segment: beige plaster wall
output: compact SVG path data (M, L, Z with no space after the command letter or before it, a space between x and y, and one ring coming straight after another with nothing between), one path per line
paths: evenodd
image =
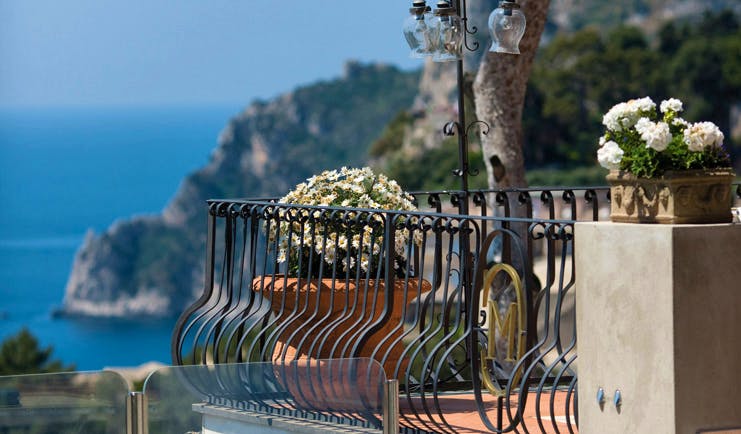
M741 426L741 253L741 225L640 225L603 223L577 223L575 230L577 329L579 344L579 400L580 434L632 433L694 433L701 429ZM596 396L599 386L604 389L607 401L602 408L597 404ZM612 403L614 392L619 389L623 398L619 411Z
M674 306L676 398L678 432L695 432L696 428L741 427L741 225L722 225L709 230L676 228L674 232L674 269L675 295Z

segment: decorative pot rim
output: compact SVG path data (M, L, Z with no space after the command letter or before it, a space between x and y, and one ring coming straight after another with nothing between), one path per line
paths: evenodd
M611 203L611 211L610 218L613 222L632 223L699 224L722 223L732 222L731 206L731 187L736 175L731 168L708 169L675 171L666 171L660 176L649 178L638 177L631 173L616 170L609 173L606 178L610 185Z
M649 178L643 177L639 177L630 172L622 170L611 170L606 176L607 182L632 181L675 181L683 179L688 179L707 178L711 177L716 178L726 178L735 179L736 175L733 168L727 168L701 169L677 170L668 170L663 172L662 175Z

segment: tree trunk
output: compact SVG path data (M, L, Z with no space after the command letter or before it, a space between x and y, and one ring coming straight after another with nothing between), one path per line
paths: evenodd
M520 44L520 55L487 52L482 60L474 85L474 94L477 117L491 126L488 135L482 135L482 146L488 177L488 183L491 188L516 187L526 187L523 151L522 115L527 85L536 51L545 25L550 0L520 0L521 10L525 14L527 22L526 32Z
M545 24L550 0L518 0L527 21L526 31L519 47L521 55L486 52L473 85L474 98L478 120L486 122L490 127L488 134L480 136L490 188L526 187L523 146L522 115L527 85L535 55ZM533 300L541 287L532 270L533 259L528 224L523 222L502 223L517 235L502 244L502 259L515 267L526 282L529 290L527 312L528 330L537 331L535 308ZM519 202L518 195L509 194L508 198L510 217L528 217L530 207ZM492 296L506 299L507 286L505 280L494 281ZM536 333L527 333L527 347L531 348L536 340ZM497 206L493 206L495 216ZM524 253L524 259L519 253Z

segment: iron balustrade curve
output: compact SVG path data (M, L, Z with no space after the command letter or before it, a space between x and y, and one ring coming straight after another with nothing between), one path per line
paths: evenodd
M478 412L480 429L496 432L578 432L578 368L574 302L575 265L573 259L575 222L608 219L610 195L608 187L536 188L430 191L412 193L419 212L282 204L275 198L208 201L205 290L178 320L171 340L174 364L207 364L267 362L282 366L361 357L375 360L391 378L399 381L401 405L399 419L402 432L455 432L460 429L450 417L459 399L467 400ZM354 415L320 408L281 407L272 396L250 394L250 400L230 400L236 408L268 408L288 414L305 411L321 414L328 420L351 420ZM735 204L741 206L741 184L735 184ZM360 417L372 426L379 421Z

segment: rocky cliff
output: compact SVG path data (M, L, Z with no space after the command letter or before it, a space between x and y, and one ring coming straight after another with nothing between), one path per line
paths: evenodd
M108 317L177 315L202 292L206 228L206 200L210 198L229 198L283 194L295 184L320 170L346 165L362 165L366 160L368 147L393 115L410 106L417 90L419 74L381 65L365 65L349 62L341 78L306 86L267 102L255 102L229 122L222 133L208 163L201 169L187 177L161 215L120 221L101 234L88 233L76 256L66 289L62 310L63 314Z
M421 78L418 73L404 73L387 66L365 66L349 62L342 78L304 87L267 102L256 102L228 123L208 164L185 179L177 193L161 215L118 222L101 235L89 234L76 257L65 295L63 311L69 314L104 316L152 315L161 316L177 314L202 291L205 237L205 199L273 195L284 193L297 182L325 168L366 164L368 148L391 118L401 110L411 109L412 114L400 141L401 165L425 155L440 159L433 151L441 146L443 139L440 130L443 124L455 117L455 70L449 66L427 62ZM545 40L557 32L577 30L587 25L600 25L602 30L626 21L651 29L666 19L699 17L704 9L718 10L729 8L741 14L741 3L735 0L618 0L611 2L596 0L551 0L550 21ZM466 55L465 69L469 74L477 71L477 61L488 45L485 18L497 0L470 0L469 5L470 24L479 28L476 37L481 46L477 55Z

